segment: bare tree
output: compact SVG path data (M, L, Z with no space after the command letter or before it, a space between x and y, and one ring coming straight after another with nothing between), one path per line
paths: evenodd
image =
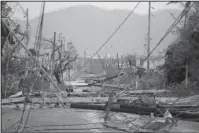
M68 47L67 51L60 50L62 49L62 45L59 45L57 42L54 49L55 50L52 50L51 57L50 55L52 61L52 56L54 55L56 56L54 62L55 60L55 65L54 67L53 74L55 77L58 83L61 84L61 75L67 70L72 69L72 67L71 63L75 61L77 59L78 55L74 46L72 43L68 43L67 47ZM51 49L53 49L53 41L48 39L44 39L46 38L42 39L46 42L48 42L45 48Z

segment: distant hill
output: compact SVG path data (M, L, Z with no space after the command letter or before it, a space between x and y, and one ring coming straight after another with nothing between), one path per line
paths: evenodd
M43 35L50 38L53 37L53 32L62 33L67 37L71 38L80 55L83 55L84 50L87 49L90 55L94 53L106 40L124 19L130 11L128 10L104 10L100 8L93 6L75 6L45 14L44 19L44 26ZM100 52L101 55L104 55L106 51L114 55L118 52L119 54L124 53L132 53L143 54L144 52L145 37L146 37L148 23L148 19L147 15L141 15L133 13L130 17L117 33L107 44L111 46L108 50L107 47ZM177 16L180 12L180 10L168 10L158 10L152 14L156 17L151 16L151 36L152 38L151 43L151 47L153 48L173 22L175 20L168 14L171 13ZM175 40L175 36L170 34L158 48L155 52L161 51L166 48ZM34 18L31 22L32 35L30 36L34 37L37 29L38 18Z

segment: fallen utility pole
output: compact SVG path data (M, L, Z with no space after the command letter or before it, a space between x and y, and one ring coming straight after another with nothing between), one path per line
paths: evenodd
M190 10L190 6L189 9L187 6L180 14L178 17L178 19L176 19L172 25L170 27L165 34L160 40L157 45L153 48L151 52L149 52L149 53L145 59L144 58L143 62L140 63L140 67L144 62L145 61L150 57L150 56L153 52L160 44L164 39L172 30L178 23L182 18L184 16L182 15L187 9L187 11ZM109 107L108 107L106 112L106 116L108 116L109 112L108 108L111 108ZM125 90L118 94L117 95L116 97L122 93L125 92L126 88ZM111 104L107 105L110 106L111 106ZM149 6L150 8L150 5Z
M11 28L10 30L10 28L7 24L3 18L2 21L5 25L6 27L9 31L11 35L15 37L15 38L19 43L25 50L30 56L37 64L44 73L46 76L53 84L57 90L61 91L57 86L55 83L44 69L40 64L38 60L36 60L36 58L32 55L31 51L30 53L29 50L25 47L27 46L23 46L25 45L21 42L20 38L19 40L18 38L15 34Z

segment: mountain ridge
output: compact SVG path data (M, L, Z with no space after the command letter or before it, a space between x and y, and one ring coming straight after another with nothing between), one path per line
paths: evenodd
M81 6L70 7L51 12L45 14L44 19L43 36L49 38L53 38L53 32L62 33L67 37L71 39L80 55L83 55L85 49L88 49L88 54L91 55L100 47L130 12L130 10L123 10L119 9L109 10L105 10L98 7L81 5ZM104 55L108 52L112 53L113 55L125 53L130 53L143 54L144 48L143 48L147 31L148 23L148 19L147 15L141 14L133 13L122 27L108 43L110 49L106 48L100 52L100 55ZM177 9L164 9L162 10L158 10L152 14L156 17L151 16L151 38L152 36L151 45L151 50L164 34L174 20L169 14L170 12L176 16L181 12ZM169 35L158 49L153 53L156 53L168 47L174 39L176 37L173 35ZM38 17L31 20L30 24L32 28L32 37L35 35L38 21Z

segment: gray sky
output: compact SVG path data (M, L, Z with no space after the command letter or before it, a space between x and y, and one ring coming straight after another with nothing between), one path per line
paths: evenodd
M101 8L106 10L123 9L129 10L133 9L137 2L46 2L45 13L50 12L73 6L82 5L93 5ZM41 8L41 2L19 2L21 6L25 9L29 8L29 18L31 19L38 16L40 12ZM181 9L182 7L182 5L178 4L174 4L166 5L167 2L152 2L152 7L156 8L151 11L154 11L160 9ZM148 2L141 2L141 3L135 11L136 13L141 14L146 14L148 11ZM11 2L11 6L15 12L12 17L16 17L22 19L23 17L22 11L20 6L16 6L16 4Z

